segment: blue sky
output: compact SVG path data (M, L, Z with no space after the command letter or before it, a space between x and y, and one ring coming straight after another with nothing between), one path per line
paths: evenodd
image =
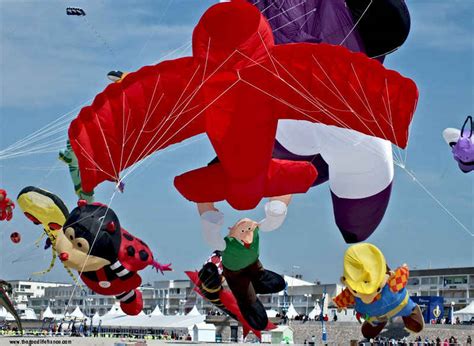
M93 97L107 85L106 73L112 69L134 70L144 65L154 63L165 54L190 42L193 26L213 1L170 0L116 1L76 1L73 5L86 9L86 18L65 16L65 1L10 1L0 2L0 87L0 150L23 138ZM473 26L474 4L471 0L429 1L407 1L412 17L412 31L404 46L386 59L385 65L415 80L420 90L419 105L412 124L407 156L407 168L472 234L473 230L473 173L466 175L459 171L440 133L445 127L460 127L466 115L473 113ZM126 192L115 196L112 205L124 227L147 242L162 262L172 261L175 270L165 278L184 278L183 271L198 268L210 252L200 235L199 220L194 205L182 198L172 186L174 176L205 164L215 155L206 137L199 137L154 157L134 172L126 182ZM383 222L369 240L381 248L392 267L405 263L419 268L473 266L474 238L464 230L403 170L396 168L393 195ZM277 231L262 236L261 260L267 267L281 273L301 272L308 281L335 282L341 274L343 253L347 247L334 223L329 188L325 184L293 199L285 225ZM56 152L0 160L0 187L8 190L13 198L23 186L37 185L56 193L73 209L75 199L67 170L56 158ZM27 222L17 208L13 222L0 224L0 278L27 279L32 272L49 266L50 253L32 245L42 230ZM222 202L218 207L225 212L227 223L232 223L240 216L263 218L262 204L252 212L234 212ZM113 192L113 185L105 183L97 191L98 200L107 204ZM59 262L55 269L41 279L68 281L66 274ZM22 242L15 246L8 237L14 229L22 234ZM162 276L146 269L143 281L161 280ZM48 139L63 138L66 129Z

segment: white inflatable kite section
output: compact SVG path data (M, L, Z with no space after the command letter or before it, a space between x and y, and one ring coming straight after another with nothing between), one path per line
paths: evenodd
M394 173L391 143L389 141L363 134L357 131L305 121L287 120L279 120L276 138L286 149L296 155L307 156L320 154L329 166L329 183L332 192L341 198L357 199L372 196L384 190L393 180Z
M451 143L455 143L459 140L460 136L460 131L459 129L451 128L446 128L443 132L443 137L447 144L450 145Z

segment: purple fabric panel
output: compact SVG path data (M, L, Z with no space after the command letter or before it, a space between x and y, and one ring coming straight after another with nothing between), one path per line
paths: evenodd
M331 193L332 197L334 214L336 223L341 232L344 239L347 243L357 243L365 240L373 233L380 223L384 215L387 208L391 193L392 182L386 188L377 194L369 197L358 199L350 199L337 197L332 191Z
M310 42L315 43L322 42L336 45L340 45L344 41L343 46L353 51L364 51L362 40L356 30L351 31L354 26L353 18L344 0L249 0L250 3L255 4L268 20L273 30L276 44L303 42Z
M471 137L473 136L472 129L465 128L465 126L469 118L468 118L463 126L462 132L460 137L456 143L452 147L452 151L454 159L458 162L459 167L463 173L468 173L474 170L474 142Z

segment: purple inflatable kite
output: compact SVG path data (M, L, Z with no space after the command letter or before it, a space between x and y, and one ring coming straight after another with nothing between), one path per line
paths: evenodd
M474 146L473 127L473 123L472 116L468 116L460 130L452 128L448 128L443 131L443 136L446 142L450 145L452 149L453 157L458 163L460 170L465 173L468 173L474 170ZM469 129L467 129L466 126L469 122Z
M353 243L365 240L372 234L381 222L389 202L393 177L393 163L391 146L387 141L365 135L351 130L301 121L284 120L279 122L274 153L275 158L312 162L319 174L313 185L318 185L329 180L336 223L347 243ZM365 52L369 56L383 61L384 56L400 47L408 36L410 21L408 10L403 0L248 0L264 14L272 27L276 44L296 42L321 42L344 46L353 51Z

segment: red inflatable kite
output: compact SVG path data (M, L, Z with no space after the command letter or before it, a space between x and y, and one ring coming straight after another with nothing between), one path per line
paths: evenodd
M0 221L5 221L3 220L9 221L12 219L13 215L13 209L15 208L15 204L14 203L11 199L7 197L7 193L4 189L0 189Z
M227 200L235 209L253 209L263 197L306 192L318 175L311 163L271 159L278 119L308 120L351 129L388 140L402 148L407 145L408 129L417 103L418 93L415 83L360 53L353 53L342 47L323 44L289 44L275 46L271 28L265 19L255 7L242 1L215 4L204 14L193 33L193 56L164 62L143 68L126 76L121 83L112 84L96 97L91 106L85 107L71 125L69 135L73 150L77 154L84 191L88 192L105 180L120 181L120 172L156 151L201 133L207 133L220 162L177 176L175 186L187 198L195 202L212 202Z

